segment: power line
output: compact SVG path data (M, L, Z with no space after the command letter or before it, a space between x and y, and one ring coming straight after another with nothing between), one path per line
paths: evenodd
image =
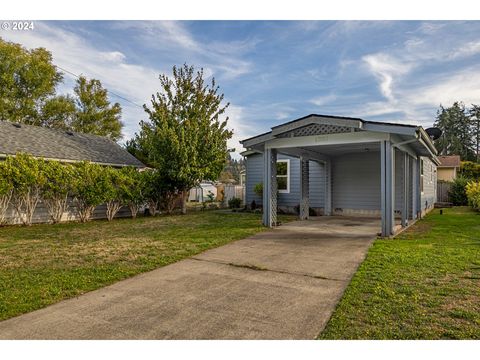
M143 106L139 105L132 101L110 90L108 90L109 93L117 97L134 105L138 107L143 109ZM77 78L80 78L80 76L72 72L57 65L55 65L57 68Z

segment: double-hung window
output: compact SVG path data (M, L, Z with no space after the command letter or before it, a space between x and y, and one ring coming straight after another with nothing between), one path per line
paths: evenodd
M290 160L288 159L280 159L282 160L277 160L277 182L278 192L281 193L289 193L290 191Z

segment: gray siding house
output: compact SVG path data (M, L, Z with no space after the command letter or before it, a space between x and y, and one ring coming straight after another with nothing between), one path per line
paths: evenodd
M73 163L85 160L106 166L118 167L131 166L145 169L145 165L116 143L105 137L36 126L0 121L0 161L4 160L8 155L14 155L18 153L26 153L35 157L69 163ZM32 219L34 223L41 223L49 221L48 213L44 204L40 200ZM7 211L7 221L12 224L22 223L15 213L11 206ZM105 213L106 205L100 205L95 210L93 218L98 219L106 217ZM71 210L63 214L62 221L77 220L77 214ZM130 216L129 208L122 208L115 217Z
M275 226L277 211L299 213L300 219L307 219L312 211L318 215L352 215L380 217L382 221L382 236L394 235L396 220L402 227L422 216L433 207L436 196L436 167L439 163L433 143L423 128L419 126L366 121L361 119L313 114L275 127L271 131L240 142L247 149L242 153L246 161L246 204L251 205L253 201L264 208L264 226ZM263 196L256 195L254 188L259 183L263 183Z

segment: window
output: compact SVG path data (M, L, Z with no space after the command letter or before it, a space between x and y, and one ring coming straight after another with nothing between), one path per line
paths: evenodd
M420 161L420 191L423 195L424 189L424 162L422 158Z
M289 158L284 160L278 160L277 163L277 181L278 191L281 193L289 193L290 187L290 162Z

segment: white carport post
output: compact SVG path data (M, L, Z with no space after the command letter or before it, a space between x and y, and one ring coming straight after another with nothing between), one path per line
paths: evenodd
M300 158L300 197L299 216L300 220L305 220L309 218L309 160L302 156Z
M381 155L381 207L382 229L382 236L386 237L394 234L394 198L395 192L394 181L395 177L394 154L395 156L394 149L390 141L380 141Z
M417 219L418 209L417 201L419 189L418 176L419 176L417 171L418 169L417 162L418 162L417 158L413 158L411 159L412 163L412 168L411 166L412 172L411 176L412 182L412 195L411 193L412 199L411 198L412 203L412 220Z
M324 215L329 216L332 214L332 186L331 161L330 159L324 162L325 176L325 200Z
M403 196L401 220L402 222L402 227L406 227L408 224L408 214L409 192L409 156L406 152L402 152L403 160Z
M264 170L263 193L263 225L269 227L277 226L277 176L276 178L277 170L277 150L268 148L264 152Z

